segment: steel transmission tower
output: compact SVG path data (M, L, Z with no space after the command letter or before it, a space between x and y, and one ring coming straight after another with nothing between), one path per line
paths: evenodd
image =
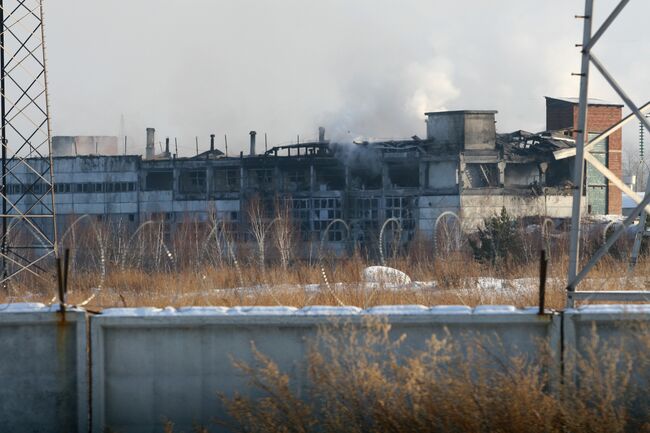
M645 233L646 217L650 210L650 178L647 183L644 198L641 198L594 156L590 152L594 146L635 118L650 132L650 122L645 114L650 110L650 102L640 106L635 103L595 54L595 48L610 26L632 0L620 0L594 33L594 0L585 0L585 14L575 17L583 20L583 42L579 46L581 50L581 72L577 74L580 78L580 97L575 155L574 179L574 192L569 254L569 267L567 289L567 307L574 307L576 301L612 301L645 302L650 301L650 291L577 291L578 285L601 259L605 256L610 248L638 218L637 234L630 261L633 268L640 249L640 239ZM580 270L580 232L585 168L585 162L589 163L612 183L633 199L638 204L622 224L592 256ZM593 139L589 140L588 110L590 69L592 65L626 105L632 113ZM638 0L635 5L642 3Z
M0 103L2 158L0 199L2 203L0 249L2 272L0 280L6 287L8 280L19 274L29 276L44 277L45 272L53 269L53 260L57 254L53 175L52 170L51 139L43 22L43 0L0 0L0 19L2 26L0 37Z

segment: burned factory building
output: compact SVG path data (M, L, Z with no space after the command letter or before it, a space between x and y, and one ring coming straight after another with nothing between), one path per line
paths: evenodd
M145 155L108 155L71 153L83 140L68 138L55 140L63 156L54 156L55 199L58 223L62 230L76 218L85 214L97 221L118 221L135 229L148 220L163 221L171 233L177 225L193 220L208 223L218 221L244 238L250 232L250 203L257 202L270 222L279 206L285 206L302 241L319 242L329 227L326 241L332 243L353 241L361 243L375 241L382 226L389 219L400 222L402 242L407 242L417 234L433 236L437 221L446 216L457 217L465 231L472 231L488 216L499 212L504 206L512 216L557 220L571 217L574 158L555 159L555 153L575 147L572 101L547 98L549 131L540 133L520 131L504 134L496 132L496 111L451 111L426 113L426 136L402 140L343 143L329 142L324 129L320 127L317 141L274 147L262 152L257 151L255 131L250 131L250 150L233 157L216 148L212 135L210 149L191 157L180 157L170 152L169 142L156 154L154 129L148 129ZM584 212L620 214L620 204L610 200L609 186L602 179L588 176L586 193L595 195ZM45 185L17 163L12 172L22 182L8 185L9 195L24 195L23 206L31 206L29 196L37 197L45 191ZM620 107L604 104L609 117L600 123L598 133L620 120ZM615 162L608 147L603 147L604 163ZM101 138L112 148L116 146L116 140Z

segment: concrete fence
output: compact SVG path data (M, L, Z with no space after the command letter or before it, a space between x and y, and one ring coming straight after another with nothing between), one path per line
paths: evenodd
M86 315L81 311L67 312L65 322L61 321L60 314L39 306L13 306L14 312L0 313L0 341L4 350L0 354L0 373L6 385L0 392L0 419L9 421L10 431L86 431L90 421L94 432L114 431L123 433L161 431L165 420L174 421L176 431L191 431L195 424L210 426L214 417L221 415L218 394L248 393L246 379L231 365L234 359L252 363L251 341L263 353L271 358L300 386L306 382L304 360L320 326L331 326L337 321L362 326L368 316L386 317L395 337L406 333L407 339L399 349L405 353L422 348L433 335L453 340L463 346L477 340L490 351L505 357L523 353L531 361L550 362L549 368L558 372L570 353L582 353L595 334L601 342L615 341L625 334L650 327L650 306L596 306L539 316L536 309L517 309L509 306L451 307L393 306L362 310L352 307L309 307L302 309L283 307L151 309L110 309L99 315L89 315L89 333L86 339ZM540 343L547 344L553 356L549 359L540 354ZM89 388L86 379L90 365L91 377Z
M41 304L0 305L0 431L13 432L82 432L88 430L88 381L87 368L88 364L86 314L81 310L67 311L64 316L54 307L46 307Z

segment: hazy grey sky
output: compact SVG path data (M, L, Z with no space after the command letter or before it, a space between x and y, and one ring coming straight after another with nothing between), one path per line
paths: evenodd
M227 133L231 151L245 150L250 129L267 134L272 145L316 136L319 124L338 139L360 136L384 138L424 135L423 111L446 109L498 109L498 129L503 132L517 129L540 130L545 126L544 95L571 96L577 94L579 80L569 74L579 71L579 53L573 45L581 40L582 22L572 17L584 9L584 0L319 0L50 0L46 2L46 36L54 134L119 135L122 114L133 153L144 148L145 127L156 127L160 139L178 136L182 155L194 152L194 136L198 136L204 150L210 133L217 133L219 146ZM634 0L597 48L600 57L639 104L650 97L650 58L643 28L650 16L650 1ZM602 79L594 74L591 96L619 101ZM599 22L619 0L596 0L595 17ZM636 144L636 127L626 130L625 142Z

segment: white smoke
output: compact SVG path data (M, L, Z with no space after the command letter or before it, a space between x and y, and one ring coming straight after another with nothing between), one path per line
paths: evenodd
M426 63L413 63L407 66L405 73L407 82L411 84L414 88L410 97L406 104L405 110L406 114L412 117L421 117L423 112L434 111L442 111L447 109L449 103L459 97L460 92L453 82L452 77L452 66L449 60L442 58L435 58Z
M425 132L424 121L424 113L430 111L443 110L461 94L453 82L451 62L443 58L434 58L425 62L412 62L398 68L394 67L374 79L353 79L346 85L345 98L334 111L324 116L322 122L330 132L331 141L341 143L402 138L418 135L422 136Z

